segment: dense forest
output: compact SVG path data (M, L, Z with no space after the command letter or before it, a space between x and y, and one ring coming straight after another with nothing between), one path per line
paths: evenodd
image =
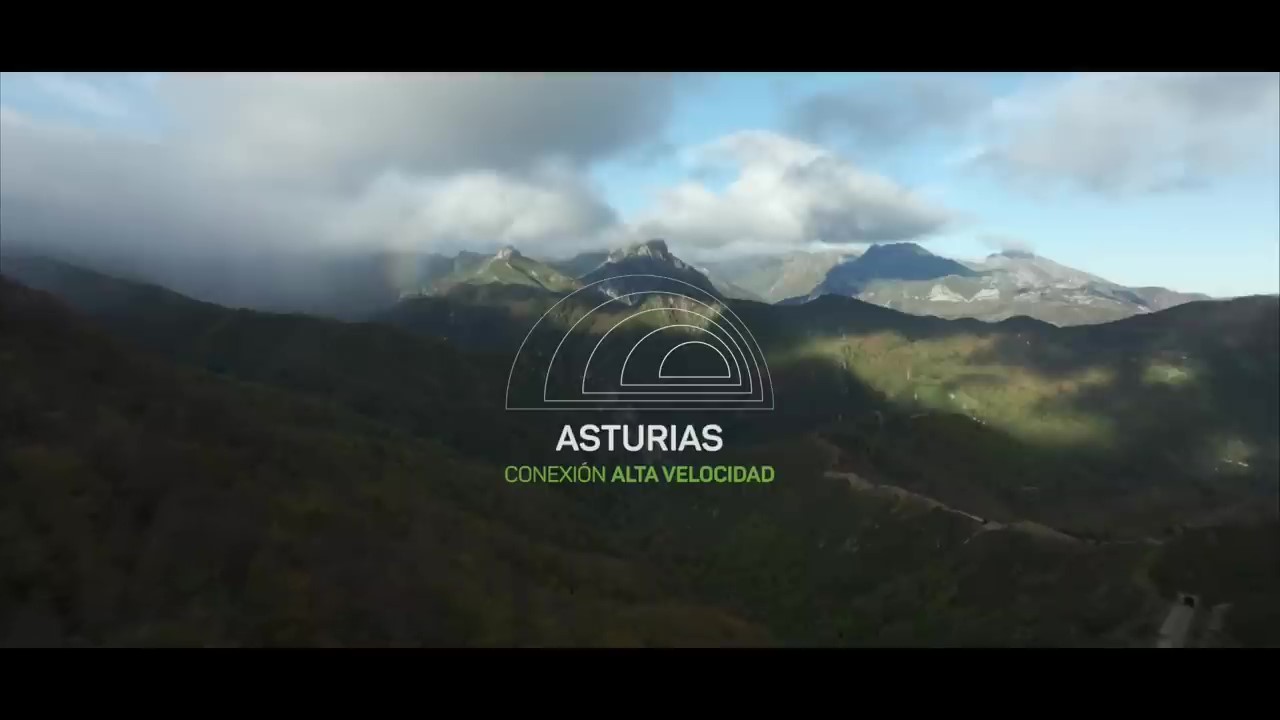
M7 645L640 645L1151 645L1174 592L1231 604L1224 644L1280 645L1280 546L1275 515L1277 304L1273 297L1188 305L1107 325L1060 329L1019 319L993 324L911 317L849 299L826 299L798 307L734 304L761 339L778 386L779 409L766 420L728 417L721 463L770 464L779 478L771 485L585 488L504 483L504 463L566 462L551 452L560 417L515 417L501 409L513 344L554 294L527 288L411 299L372 323L229 309L50 262L6 263L0 309L0 642Z

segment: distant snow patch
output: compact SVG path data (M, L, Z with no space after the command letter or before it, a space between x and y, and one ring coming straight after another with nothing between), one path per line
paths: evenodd
M958 294L941 284L935 284L931 289L927 299L936 302L965 302L964 298Z

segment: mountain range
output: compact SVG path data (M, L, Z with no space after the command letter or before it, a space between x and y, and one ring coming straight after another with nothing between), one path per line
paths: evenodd
M912 242L872 246L862 257L834 266L823 281L804 298L789 300L797 303L827 294L847 295L906 312L952 318L966 317L992 321L1023 315L1061 326L1105 322L1175 306L1189 301L1210 299L1206 295L1175 292L1164 288L1128 288L1024 251L1006 251L991 255L981 262L964 263L936 256Z
M773 303L794 297L806 295L819 285L833 267L845 261L855 259L861 253L860 249L840 252L828 251L811 252L801 251L768 255L756 255L729 259L709 264L701 270L715 282L720 278L732 278L736 286L742 289L742 299L750 299Z
M199 263L199 271L158 268L140 272L121 259L68 258L64 260L143 282L158 282L195 297L217 303L276 312L303 312L351 320L369 318L406 297L447 293L481 285L520 285L565 293L625 269L634 274L666 274L726 298L792 305L830 294L851 297L914 314L993 321L1023 315L1058 325L1097 324L1209 297L1156 287L1127 287L1027 252L1005 251L976 262L962 262L939 256L914 243L876 244L860 252L795 252L734 258L697 265L682 261L661 238L611 250L587 252L568 258L535 258L509 246L492 253L464 251L452 256L418 252L348 253L215 260ZM0 251L5 256L30 255L37 251L8 243Z
M914 243L876 244L859 253L799 252L739 258L693 266L675 256L664 241L656 239L607 252L588 252L563 260L537 261L508 248L493 256L464 252L452 258L432 256L420 263L413 290L400 295L445 293L461 285L526 284L563 292L610 277L625 274L665 274L730 299L787 304L802 303L826 295L848 296L912 314L996 321L1021 315L1062 326L1105 322L1210 298L1203 294L1179 292L1157 287L1127 287L1024 251L1003 251L976 262L962 262L939 256ZM601 290L620 290L619 283L601 283Z
M1192 592L1207 606L1229 606L1217 645L1280 645L1280 530L1274 504L1280 461L1280 301L1270 296L1168 303L1159 292L1129 289L1149 309L1113 321L1062 327L1031 317L944 319L838 293L814 293L788 304L736 299L713 279L654 241L571 262L540 262L513 249L441 259L402 255L386 268L397 294L354 321L234 308L47 258L6 255L0 268L0 491L9 514L0 554L0 645L1152 645L1171 599ZM549 357L559 336L528 335L531 324L563 300L564 318L629 290L627 274L681 278L732 308L759 341L776 388L777 408L762 418L719 414L727 444L715 463L774 465L778 480L740 493L724 487L585 492L507 484L501 468L513 464L633 463L631 456L553 452L558 428L579 418L504 412L503 395L517 348ZM1061 283L1124 295L1106 283L1032 257L1004 254L957 270L947 259L888 244L833 263L827 272L857 295L920 283ZM672 453L653 462L677 464L707 460Z

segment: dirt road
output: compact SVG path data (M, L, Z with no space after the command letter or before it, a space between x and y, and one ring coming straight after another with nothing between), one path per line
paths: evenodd
M1026 533L1046 538L1073 543L1080 543L1079 539L1067 534L1035 522L1020 520L1010 523L1003 523L980 517L973 514L947 505L933 498L893 485L873 483L851 472L826 471L825 476L829 478L846 480L854 490L882 495L916 503L922 506L940 510L967 518L978 524L975 535L984 532L1003 530Z

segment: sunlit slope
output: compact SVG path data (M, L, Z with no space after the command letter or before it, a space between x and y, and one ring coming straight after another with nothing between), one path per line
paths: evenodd
M529 286L555 292L568 292L579 286L575 280L549 265L523 255L511 248L505 248L495 255L459 268L449 275L434 282L432 290L437 293L446 293L462 285L484 285L493 284Z
M799 307L729 302L764 348L778 403L766 420L717 415L735 444L799 435L831 423L853 423L849 441L878 448L865 462L897 482L935 492L985 514L1009 513L1093 533L1158 534L1180 524L1275 512L1277 439L1276 298L1196 303L1104 325L1062 329L1022 317L996 324L912 316L850 299L825 296ZM380 319L421 338L378 326L345 324L311 318L230 311L162 291L91 274L60 289L122 337L162 350L167 356L237 376L331 397L361 412L445 439L470 451L545 458L552 450L541 424L517 421L501 410L511 359L527 336L531 355L549 360L568 328L608 297L584 292L570 300L538 288L496 284L469 286L447 296L408 299ZM584 350L627 313L659 306L650 298L635 308L607 307L587 320ZM513 382L543 384L542 370L533 364L528 378L518 372ZM636 319L641 326L667 320L657 311ZM545 313L547 332L528 333Z
M1149 315L1102 325L1059 329L1022 318L992 325L969 321L951 322L905 316L851 300L826 298L806 306L773 308L753 315L770 326L759 334L768 338L772 361L778 365L816 358L841 366L901 405L966 414L1026 439L1049 443L1104 443L1140 428L1196 425L1203 431L1238 432L1246 442L1261 442L1280 429L1275 398L1279 357L1277 336L1278 304L1275 298L1259 297L1217 302L1197 302Z
M877 443L876 465L903 481L993 508L1037 513L1093 531L1157 531L1182 522L1221 516L1227 507L1274 514L1277 470L1277 304L1275 298L1249 298L1219 303L1195 303L1106 325L1061 329L1021 318L994 325L909 316L851 300L824 297L805 306L744 309L744 317L763 339L779 390L779 408L797 421L806 416L861 424L851 434L862 444Z

